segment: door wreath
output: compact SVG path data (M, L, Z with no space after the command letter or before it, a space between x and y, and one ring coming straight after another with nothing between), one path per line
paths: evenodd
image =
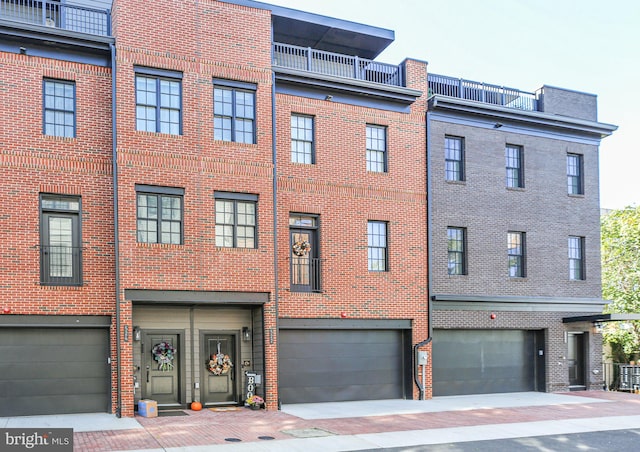
M164 341L157 344L153 347L152 351L154 358L158 363L158 370L166 371L174 369L173 360L175 359L176 351L173 345L166 341Z
M299 257L307 255L310 252L311 248L311 244L306 240L299 240L295 242L294 242L292 246L292 250L295 255Z
M233 364L229 356L220 352L220 344L218 344L218 352L214 354L213 353L207 363L207 369L214 375L226 375L230 371L233 366Z

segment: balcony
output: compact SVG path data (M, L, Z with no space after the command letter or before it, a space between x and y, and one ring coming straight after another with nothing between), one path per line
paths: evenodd
M37 1L33 0L0 0L0 20L16 22L27 25L33 25L99 36L111 36L111 19L109 11L95 9L77 6L71 6L48 0Z
M456 78L434 74L428 74L428 81L429 95L440 95L491 104L526 111L538 111L538 99L536 93L524 92L516 89Z
M386 64L358 57L318 50L311 48L279 43L273 43L273 65L283 68L309 72L317 74L387 85L400 88L404 86L403 74L400 66Z
M302 257L292 257L291 264L291 292L321 292L321 265L322 261L320 258Z
M44 285L82 285L82 275L81 271L82 263L82 247L78 247L59 245L41 245L40 250L41 276L40 283Z

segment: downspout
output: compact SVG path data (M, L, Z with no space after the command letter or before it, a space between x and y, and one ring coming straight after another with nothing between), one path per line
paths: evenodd
M275 331L277 336L279 329L279 293L278 250L278 227L277 214L278 210L277 199L277 150L276 133L277 129L276 120L276 96L275 73L272 69L272 159L273 171L272 175L273 179L272 183L273 221L273 255L274 277L274 297ZM276 357L279 357L279 342L276 338ZM273 44L271 44L271 62L274 62L273 50ZM271 343L273 340L273 332L269 332L269 339ZM271 43L273 43L273 24L271 30ZM278 396L278 409L280 409L280 399ZM280 375L278 371L275 375ZM264 339L266 342L266 334ZM279 377L276 377L277 382ZM276 366L278 365L276 360Z
M120 332L121 322L120 315L120 277L119 254L119 229L118 200L118 177L117 154L116 107L116 52L115 45L111 42L110 47L111 52L112 104L112 170L114 217L114 247L115 269L116 331L116 372L117 376L116 387L117 398L116 417L121 418L122 389L121 384L121 336Z
M432 273L432 238L431 229L432 207L430 200L432 194L431 185L431 177L430 164L431 160L430 147L430 112L427 111L426 118L426 178L427 188L427 244L428 248L427 257L428 298L427 302L428 314L428 338L414 346L414 379L420 391L420 400L425 400L425 389L423 384L418 378L418 349L429 344L432 340L432 293L430 277ZM429 364L428 362L423 368L423 373Z

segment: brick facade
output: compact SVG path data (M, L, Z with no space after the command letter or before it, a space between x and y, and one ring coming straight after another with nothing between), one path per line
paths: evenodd
M43 29L43 38L17 37L0 55L2 101L0 112L10 126L0 129L3 206L3 300L0 327L12 326L9 315L31 316L110 318L111 412L132 417L137 401L154 395L150 337L174 336L178 352L171 384L178 388L160 405L185 408L194 400L217 404L243 404L249 370L265 378L256 392L265 397L267 410L279 408L279 327L302 323L332 325L391 325L403 331L401 364L405 397L433 397L432 367L414 368L414 346L432 353L431 329L520 329L545 331L546 391L568 389L566 333L589 331L590 323L562 324L562 318L583 313L584 309L518 309L500 304L500 297L525 297L530 308L540 298L591 300L600 298L597 145L592 139L507 127L497 131L486 118L474 122L442 116L429 120L427 63L408 59L396 68L404 83L395 85L369 79L376 70L356 59L362 80L282 67L272 61L273 14L304 23L296 14L242 1L191 0L158 2L156 18L141 13L139 1L113 0L110 36L89 37L72 30ZM41 194L74 195L81 199L82 284L74 286L41 283ZM179 80L181 128L178 134L137 131L136 73ZM214 83L221 81L255 88L255 145L214 139ZM137 187L181 192L181 243L140 243ZM318 219L318 256L322 262L321 291L292 291L290 215L309 214ZM222 192L256 199L256 248L233 248L216 246L216 195ZM75 138L62 138L43 135L43 82L47 79L75 82ZM303 164L291 162L291 114L313 117L315 163ZM465 227L468 232L468 275L447 275L447 226ZM444 181L444 135L465 137L466 181L458 183ZM506 233L509 229L527 232L527 277L515 280L506 273ZM214 342L229 338L237 380L212 379L205 366ZM370 220L387 224L386 271L368 271L368 226ZM366 171L366 126L383 126L386 140L386 172ZM516 144L524 148L525 189L505 189L504 144ZM585 236L587 277L585 281L567 281L567 235ZM584 155L585 195L567 196L566 153ZM382 51L377 29L357 24L361 39L344 39L343 45L369 45L360 52L378 54ZM479 309L441 304L433 295L454 296L496 298ZM601 368L600 336L588 334L588 369ZM233 380L228 400L218 400L202 388ZM349 29L349 22L311 15L309 19ZM602 376L593 371L587 386L598 387ZM487 311L500 311L496 319L488 320ZM0 15L0 35L8 31ZM546 103L562 109L552 97Z

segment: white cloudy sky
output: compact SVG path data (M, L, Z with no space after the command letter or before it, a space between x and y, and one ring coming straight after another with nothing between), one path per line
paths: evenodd
M634 130L640 130L640 1L633 0L376 0L266 0L270 3L394 30L396 40L376 60L397 65L407 57L428 61L429 72L511 87L532 92L544 84L598 94L599 121L619 125L619 130L602 141L600 152L601 204L603 208L621 208L631 205L640 205L640 151L633 137Z

